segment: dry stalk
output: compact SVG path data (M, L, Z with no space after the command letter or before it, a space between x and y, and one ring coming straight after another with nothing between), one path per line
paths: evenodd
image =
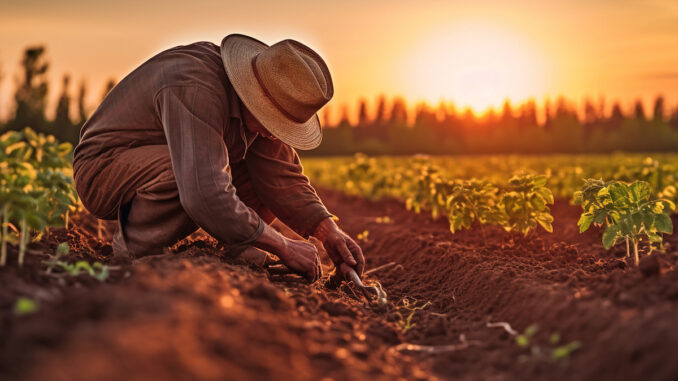
M497 322L491 323L493 322L487 322L486 326L490 328L493 328L498 327L502 328L508 333L513 336L517 336L518 332L513 329L508 322Z
M423 345L404 343L398 345L392 348L395 351L421 352L429 354L435 354L453 352L469 348L471 346L478 346L482 344L480 341L474 340L467 340L465 334L459 336L460 344L438 345Z

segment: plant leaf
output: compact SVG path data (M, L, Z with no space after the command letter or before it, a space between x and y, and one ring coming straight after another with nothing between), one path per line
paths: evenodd
M663 213L656 216L654 222L655 228L656 228L658 232L672 234L673 232L673 227L672 222L669 216Z
M602 242L605 249L610 249L615 242L618 234L619 232L619 227L616 225L609 225L605 230L602 237Z

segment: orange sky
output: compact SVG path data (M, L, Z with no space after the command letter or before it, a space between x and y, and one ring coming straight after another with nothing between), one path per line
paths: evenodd
M465 1L429 0L255 1L166 0L156 3L138 0L99 1L89 0L3 0L0 4L0 63L6 79L0 83L0 117L9 113L17 62L24 47L31 44L45 44L51 61L52 95L60 91L59 79L64 72L71 73L77 83L82 79L88 81L92 103L100 97L104 82L109 77L120 78L155 53L171 46L202 40L219 42L224 35L235 32L249 34L268 43L293 37L315 48L326 59L335 81L334 115L342 103L349 102L352 107L359 97L366 97L372 104L378 94L401 95L412 101L424 99L436 103L442 97L455 102L459 107L472 106L479 112L489 106L499 107L506 97L519 102L528 97L556 97L561 94L579 103L587 96L597 99L603 93L610 101L619 100L627 107L639 96L649 103L659 93L666 95L670 107L678 106L678 0Z

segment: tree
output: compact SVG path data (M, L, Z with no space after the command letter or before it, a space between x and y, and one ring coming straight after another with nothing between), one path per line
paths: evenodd
M367 112L367 105L366 100L362 99L359 101L358 112L358 127L366 127L369 123L369 118Z
M331 124L331 117L330 106L326 106L323 108L322 117L322 127L325 128L329 127Z
M550 127L552 119L551 103L549 99L546 99L544 105L544 124L543 126L547 129Z
M78 124L81 125L86 121L88 117L88 113L86 109L85 100L87 90L85 82L81 82L81 83L78 95L78 111L79 119Z
M108 94L116 85L117 83L115 79L111 78L106 82L104 89L101 99L103 100Z
M640 121L645 121L646 119L644 108L642 102L639 100L637 100L634 105L634 118Z
M346 126L350 127L351 125L350 121L349 116L348 106L344 103L341 108L341 117L338 126Z
M387 123L386 112L386 101L384 95L380 95L378 98L377 102L377 106L374 120L374 124L378 126L381 126L386 124Z
M47 99L48 85L46 76L49 66L49 64L44 56L45 48L41 46L30 47L25 50L21 64L23 75L22 81L19 85L15 94L15 98L16 106L13 120L9 123L12 129L19 129L30 126L39 131L43 131L46 123L45 116L45 111Z
M597 123L598 121L598 115L596 110L593 104L589 98L588 97L585 101L584 108L584 123L589 126L591 126Z
M61 135L60 133L72 127L72 122L70 116L70 107L71 99L68 91L70 80L69 75L65 74L62 80L62 92L59 98L56 109L54 122L54 126L57 131L57 134Z
M536 103L534 99L529 99L526 103L521 106L521 122L523 123L523 127L531 127L537 125L537 116Z
M615 102L613 105L610 117L608 120L608 124L611 129L617 129L621 127L621 124L624 119L624 115L620 105L619 102Z
M653 111L653 118L654 122L663 122L664 120L664 97L660 95L655 99Z
M502 123L507 124L512 122L514 118L513 112L511 106L511 105L508 99L506 99L503 105L502 110L502 115L501 119Z
M430 129L435 126L437 120L435 111L431 110L428 104L421 102L416 106L415 127Z
M568 119L574 116L574 112L572 112L568 106L566 99L562 96L559 96L556 102L556 105L555 118L561 120Z
M393 100L390 116L389 123L392 125L406 125L407 123L408 116L406 103L403 98L398 97Z
M676 108L675 108L671 115L669 119L669 125L674 129L678 130L678 107Z

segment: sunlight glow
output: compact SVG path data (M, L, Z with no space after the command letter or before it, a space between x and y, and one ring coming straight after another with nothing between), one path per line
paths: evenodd
M453 101L458 107L470 107L476 112L481 112L490 107L499 108L507 97L512 102L519 102L531 97L538 97L544 93L544 80L542 59L528 43L528 39L510 31L480 24L468 24L438 32L412 49L405 60L405 70L410 73L408 78L411 97L434 102L441 98Z

